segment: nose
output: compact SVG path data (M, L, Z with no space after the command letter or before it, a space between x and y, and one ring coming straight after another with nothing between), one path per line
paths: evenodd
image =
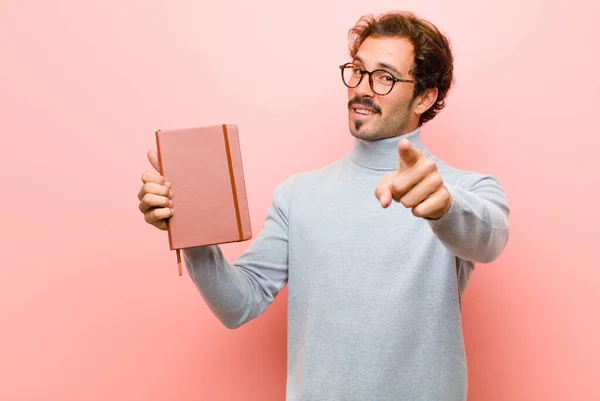
M375 95L370 85L369 78L370 78L369 74L365 73L362 78L359 85L353 89L356 97L374 97Z

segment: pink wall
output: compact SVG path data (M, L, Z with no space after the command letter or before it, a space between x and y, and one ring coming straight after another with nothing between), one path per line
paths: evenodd
M375 9L362 0L285 2L277 1L164 2L160 1L77 1L29 2L4 0L0 6L1 207L0 328L0 399L6 401L145 400L281 400L285 390L286 291L263 316L237 331L227 330L211 315L187 276L177 277L175 254L168 250L167 235L143 223L136 197L155 129L233 122L239 124L253 228L259 231L275 186L292 173L317 168L346 152L352 143L346 124L346 95L337 66L346 61L347 31L361 14L402 6L431 20L451 36L456 57L457 80L445 111L424 128L423 140L439 156L458 167L494 173L504 185L513 207L511 240L500 260L477 268L465 299L464 322L469 367L470 401L522 400L535 401L600 399L600 323L598 217L600 131L597 126L599 9L598 1L503 1L498 9L478 1L380 1ZM248 244L225 245L228 257L236 258Z

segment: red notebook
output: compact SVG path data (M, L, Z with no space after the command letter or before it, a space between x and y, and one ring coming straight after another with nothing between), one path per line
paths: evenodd
M169 130L159 130L155 133L161 173L171 184L174 215L167 220L170 249L177 251L179 275L183 274L179 250L185 248L244 241L252 238L249 213L243 172L240 146L237 126L233 124Z

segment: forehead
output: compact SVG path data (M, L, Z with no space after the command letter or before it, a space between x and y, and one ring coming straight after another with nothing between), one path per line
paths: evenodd
M378 68L381 64L390 65L403 74L407 74L412 68L414 60L414 48L411 42L407 38L389 37L374 37L370 36L364 40L357 51L356 58L360 60L367 69L371 69Z

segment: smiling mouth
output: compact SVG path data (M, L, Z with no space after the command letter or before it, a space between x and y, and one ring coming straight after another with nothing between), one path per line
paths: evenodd
M354 112L361 115L373 115L378 113L374 110L362 108L357 108L353 107Z
M379 106L374 103L371 99L365 98L354 98L348 102L348 108L352 111L355 116L366 117L371 116L377 114L381 114L381 110Z
M381 113L375 110L370 108L366 108L361 105L356 105L351 108L351 118L356 121L363 121L365 122L372 119L376 115Z

